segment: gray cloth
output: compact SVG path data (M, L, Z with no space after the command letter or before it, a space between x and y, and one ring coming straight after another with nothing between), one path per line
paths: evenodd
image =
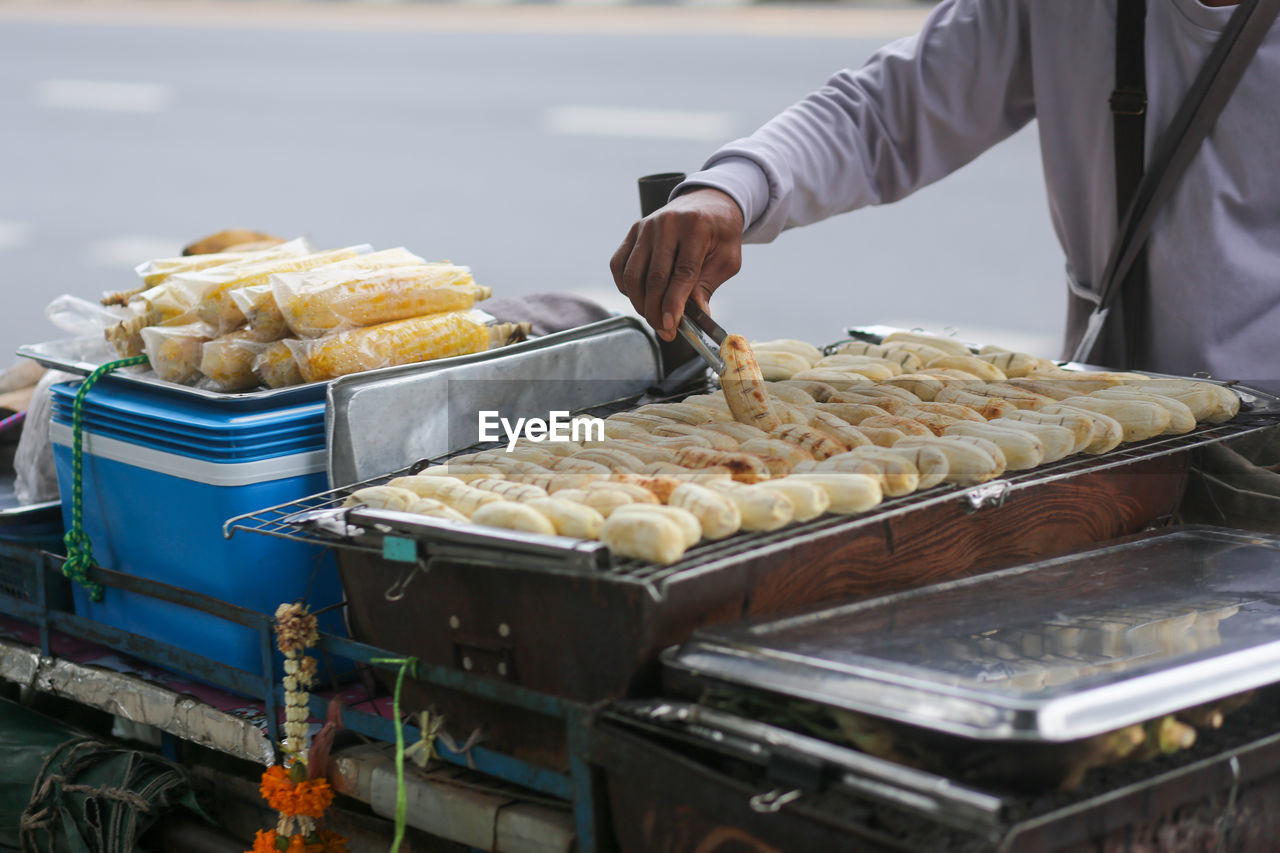
M491 298L475 306L503 322L531 322L533 335L544 335L577 327L609 318L613 313L593 301L580 297L559 293L540 293L522 297Z
M744 211L747 241L768 242L785 229L865 206L894 201L950 173L1037 118L1052 221L1065 253L1072 292L1087 309L1117 232L1109 97L1114 81L1115 0L942 0L917 35L886 46L858 70L840 71L829 83L755 132L718 150L683 186L712 185L732 195ZM1280 127L1275 91L1280 80L1280 32L1274 27L1152 230L1149 247L1152 340L1145 343L1139 365L1184 376L1200 372L1254 384L1280 381L1280 175L1275 151ZM1196 0L1161 0L1147 4L1146 53L1148 150L1167 123L1234 9L1206 7Z

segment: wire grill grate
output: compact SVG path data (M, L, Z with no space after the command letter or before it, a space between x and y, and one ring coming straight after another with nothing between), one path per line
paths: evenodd
M1015 473L979 487L944 485L903 497L887 499L873 511L856 517L830 515L768 533L741 533L717 542L703 542L689 549L679 562L664 567L637 560L613 560L601 571L619 580L656 585L673 576L769 549L788 547L806 537L834 529L850 530L949 501L966 499L977 489L996 487L1012 490L1167 456L1280 424L1280 414L1257 415L1244 414L1225 424L1203 424L1186 434L1156 438L1119 447L1101 456L1075 456L1028 471ZM375 547L358 544L339 532L322 530L295 521L302 513L339 507L352 491L418 471L457 455L498 447L500 443L483 443L464 448L447 456L430 459L392 473L230 519L223 528L229 538L236 530L313 543L375 551ZM636 406L641 400L629 398L583 409L580 413L603 417ZM520 564L519 554L504 564ZM696 393L686 390L672 399Z

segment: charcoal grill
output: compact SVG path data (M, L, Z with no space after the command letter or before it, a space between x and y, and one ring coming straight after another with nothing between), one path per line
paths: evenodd
M462 526L399 512L340 508L350 491L446 461L449 456L494 446L478 445L340 488L229 520L224 532L246 531L335 546L347 595L352 636L423 659L588 704L657 690L657 653L701 626L790 611L817 603L864 598L972 575L1078 549L1162 523L1172 516L1184 487L1192 449L1280 423L1276 398L1250 392L1251 410L1230 422L1121 447L1102 456L1068 459L971 488L945 486L890 500L860 517L828 516L768 533L745 533L690 548L680 561L665 567L615 557L597 543ZM562 731L531 714L407 682L406 701L412 707L437 707L460 727L482 726L490 745L529 760L562 767L566 758ZM582 413L603 416L653 400L632 397L582 409Z

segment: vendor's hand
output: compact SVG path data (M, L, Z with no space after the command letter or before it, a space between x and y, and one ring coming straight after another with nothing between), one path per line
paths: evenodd
M664 340L673 340L688 298L706 310L709 298L719 285L737 273L741 265L743 215L736 202L721 190L701 188L681 194L666 205L633 225L623 243L612 257L610 266L617 287Z

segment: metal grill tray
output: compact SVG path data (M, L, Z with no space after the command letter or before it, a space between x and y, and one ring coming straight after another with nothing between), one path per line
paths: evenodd
M776 621L699 630L678 649L664 653L664 663L679 680L743 687L873 715L950 734L983 739L1058 742L1080 739L1280 681L1280 538L1205 527L1186 527L1135 536L1104 547L1020 567Z
M125 383L155 392L204 401L216 401L222 405L261 408L282 406L325 399L343 404L360 394L369 397L369 388L403 382L405 378L472 365L481 365L494 362L504 365L550 350L563 349L611 333L616 337L620 330L641 327L634 318L615 317L575 328L538 337L502 348L473 354L376 369L333 380L279 388L226 393L170 382L159 378L148 368L132 367L113 372L104 381ZM92 336L64 339L20 346L16 353L52 369L87 376L102 365L117 358L101 337ZM627 351L635 362L627 376L645 368L645 359L657 363L656 345L650 341ZM353 455L346 445L339 444L340 450ZM396 390L403 394L403 383ZM653 354L644 352L646 346Z
M445 462L452 456L498 446L493 444L476 445L387 474L230 519L224 525L225 536L244 531L315 543L338 544L381 554L386 536L414 538L424 545L424 557L457 553L455 546L467 545L469 561L495 560L504 565L554 571L605 571L618 578L648 585L655 598L660 598L663 580L688 571L719 565L746 555L759 556L786 551L798 541L823 533L870 527L902 515L956 501L973 511L1000 505L1021 490L1093 472L1149 461L1270 427L1280 420L1275 414L1241 415L1229 423L1200 425L1190 433L1127 444L1100 456L1076 456L974 487L942 486L882 502L875 510L859 516L825 516L768 533L740 533L718 542L703 542L689 549L677 563L664 567L632 559L615 559L604 546L561 537L543 536L466 525L385 510L345 509L340 505L352 491ZM635 407L638 398L623 399L579 411L600 417ZM1258 392L1259 408L1270 411L1276 400Z

